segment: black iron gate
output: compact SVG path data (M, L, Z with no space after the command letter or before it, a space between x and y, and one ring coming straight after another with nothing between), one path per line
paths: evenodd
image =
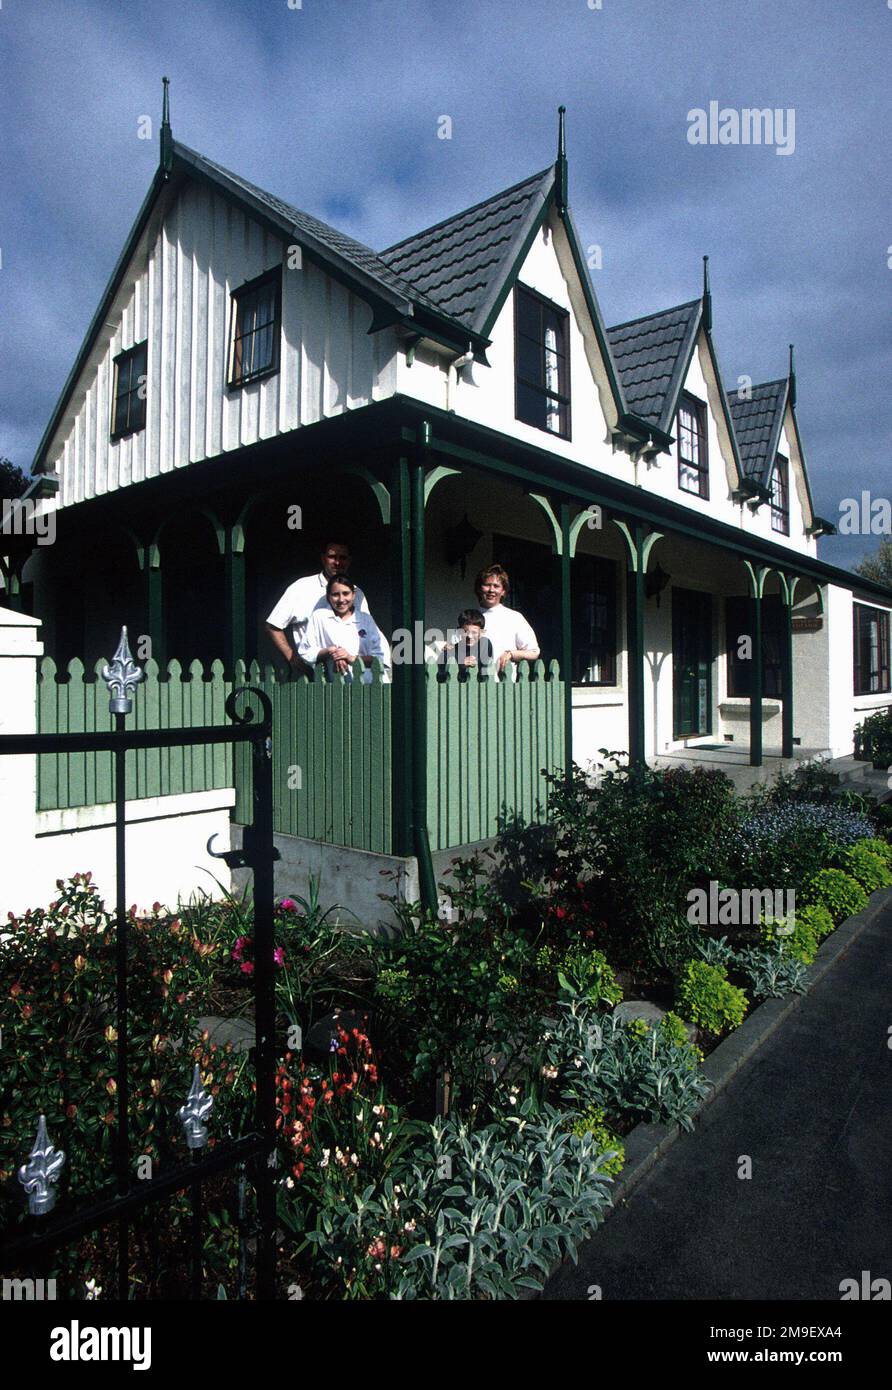
M224 706L232 725L165 730L128 730L123 726L134 687L141 675L126 647L126 628L114 662L103 674L113 693L114 731L0 736L0 755L113 751L116 813L116 1086L115 1185L92 1194L86 1203L50 1216L54 1203L54 1153L41 1116L30 1166L28 1217L0 1242L0 1273L32 1269L50 1253L65 1248L89 1232L117 1224L117 1297L129 1297L129 1225L135 1214L166 1197L188 1190L191 1201L191 1296L200 1297L202 1273L202 1187L209 1179L246 1165L252 1176L257 1198L256 1295L263 1300L275 1298L276 1102L275 988L274 983L273 865L278 856L273 843L271 730L272 708L264 692L249 686L233 689ZM225 743L250 743L252 754L252 822L244 827L242 850L211 854L230 864L252 868L256 955L254 975L255 1028L254 1069L256 1092L253 1130L245 1136L219 1141L212 1154L204 1154L206 1103L196 1065L192 1090L179 1113L192 1159L154 1177L133 1182L128 1127L128 1033L125 809L126 799L125 756L128 750ZM263 712L258 720L249 704L240 714L236 707L241 697L254 697Z

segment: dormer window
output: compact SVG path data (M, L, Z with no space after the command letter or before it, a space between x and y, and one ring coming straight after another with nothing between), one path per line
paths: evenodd
M709 497L708 476L708 461L705 404L686 394L681 400L678 411L676 427L679 489L705 499Z
M779 454L776 458L771 477L771 522L773 531L789 536L789 461Z
M230 388L241 386L278 370L281 315L281 268L277 268L247 283L232 293L231 336L228 381Z
M567 312L531 290L517 284L514 294L515 317L515 413L518 420L566 439L570 437L569 318Z
M111 438L115 440L139 431L145 427L146 415L147 343L143 342L119 354L114 360L114 381Z

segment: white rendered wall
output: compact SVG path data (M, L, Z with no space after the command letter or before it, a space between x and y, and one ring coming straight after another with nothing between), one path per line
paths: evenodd
M116 900L114 806L98 806L48 812L36 811L36 755L0 756L0 924L10 910L20 915L27 907L44 906L57 896L56 880L89 870L109 906ZM230 881L228 866L206 854L207 839L216 833L215 850L230 848L229 812L236 796L231 789L133 801L127 804L127 902L147 909L155 900L172 907L198 890L220 896L214 877L228 889ZM43 651L38 620L0 608L0 734L36 733L35 666Z

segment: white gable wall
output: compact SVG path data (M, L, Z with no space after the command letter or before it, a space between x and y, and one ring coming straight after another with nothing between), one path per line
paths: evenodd
M281 359L278 373L230 392L226 386L232 290L285 260L287 243L204 186L190 182L182 189L142 256L137 254L104 330L77 385L69 411L47 455L61 476L59 505L68 505L276 435L393 393L396 343L391 333L368 334L371 307L304 258L302 269L283 269ZM118 441L110 440L114 356L148 338L147 419L145 429Z

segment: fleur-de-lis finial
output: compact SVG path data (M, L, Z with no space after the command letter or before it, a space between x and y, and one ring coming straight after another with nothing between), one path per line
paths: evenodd
M110 694L109 708L112 714L127 714L131 712L133 693L138 682L144 678L144 673L134 660L127 640L127 627L123 625L117 649L111 663L106 665L102 671L102 678L109 688Z
M48 1138L44 1114L40 1115L35 1140L27 1164L22 1165L18 1172L18 1180L28 1194L29 1213L33 1215L44 1215L51 1211L55 1205L57 1196L54 1187L65 1161L64 1151L56 1150Z
M213 1108L214 1100L204 1089L201 1082L198 1063L194 1068L192 1083L186 1102L177 1112L182 1125L187 1146L191 1150L203 1148L207 1144L208 1132L204 1123Z

